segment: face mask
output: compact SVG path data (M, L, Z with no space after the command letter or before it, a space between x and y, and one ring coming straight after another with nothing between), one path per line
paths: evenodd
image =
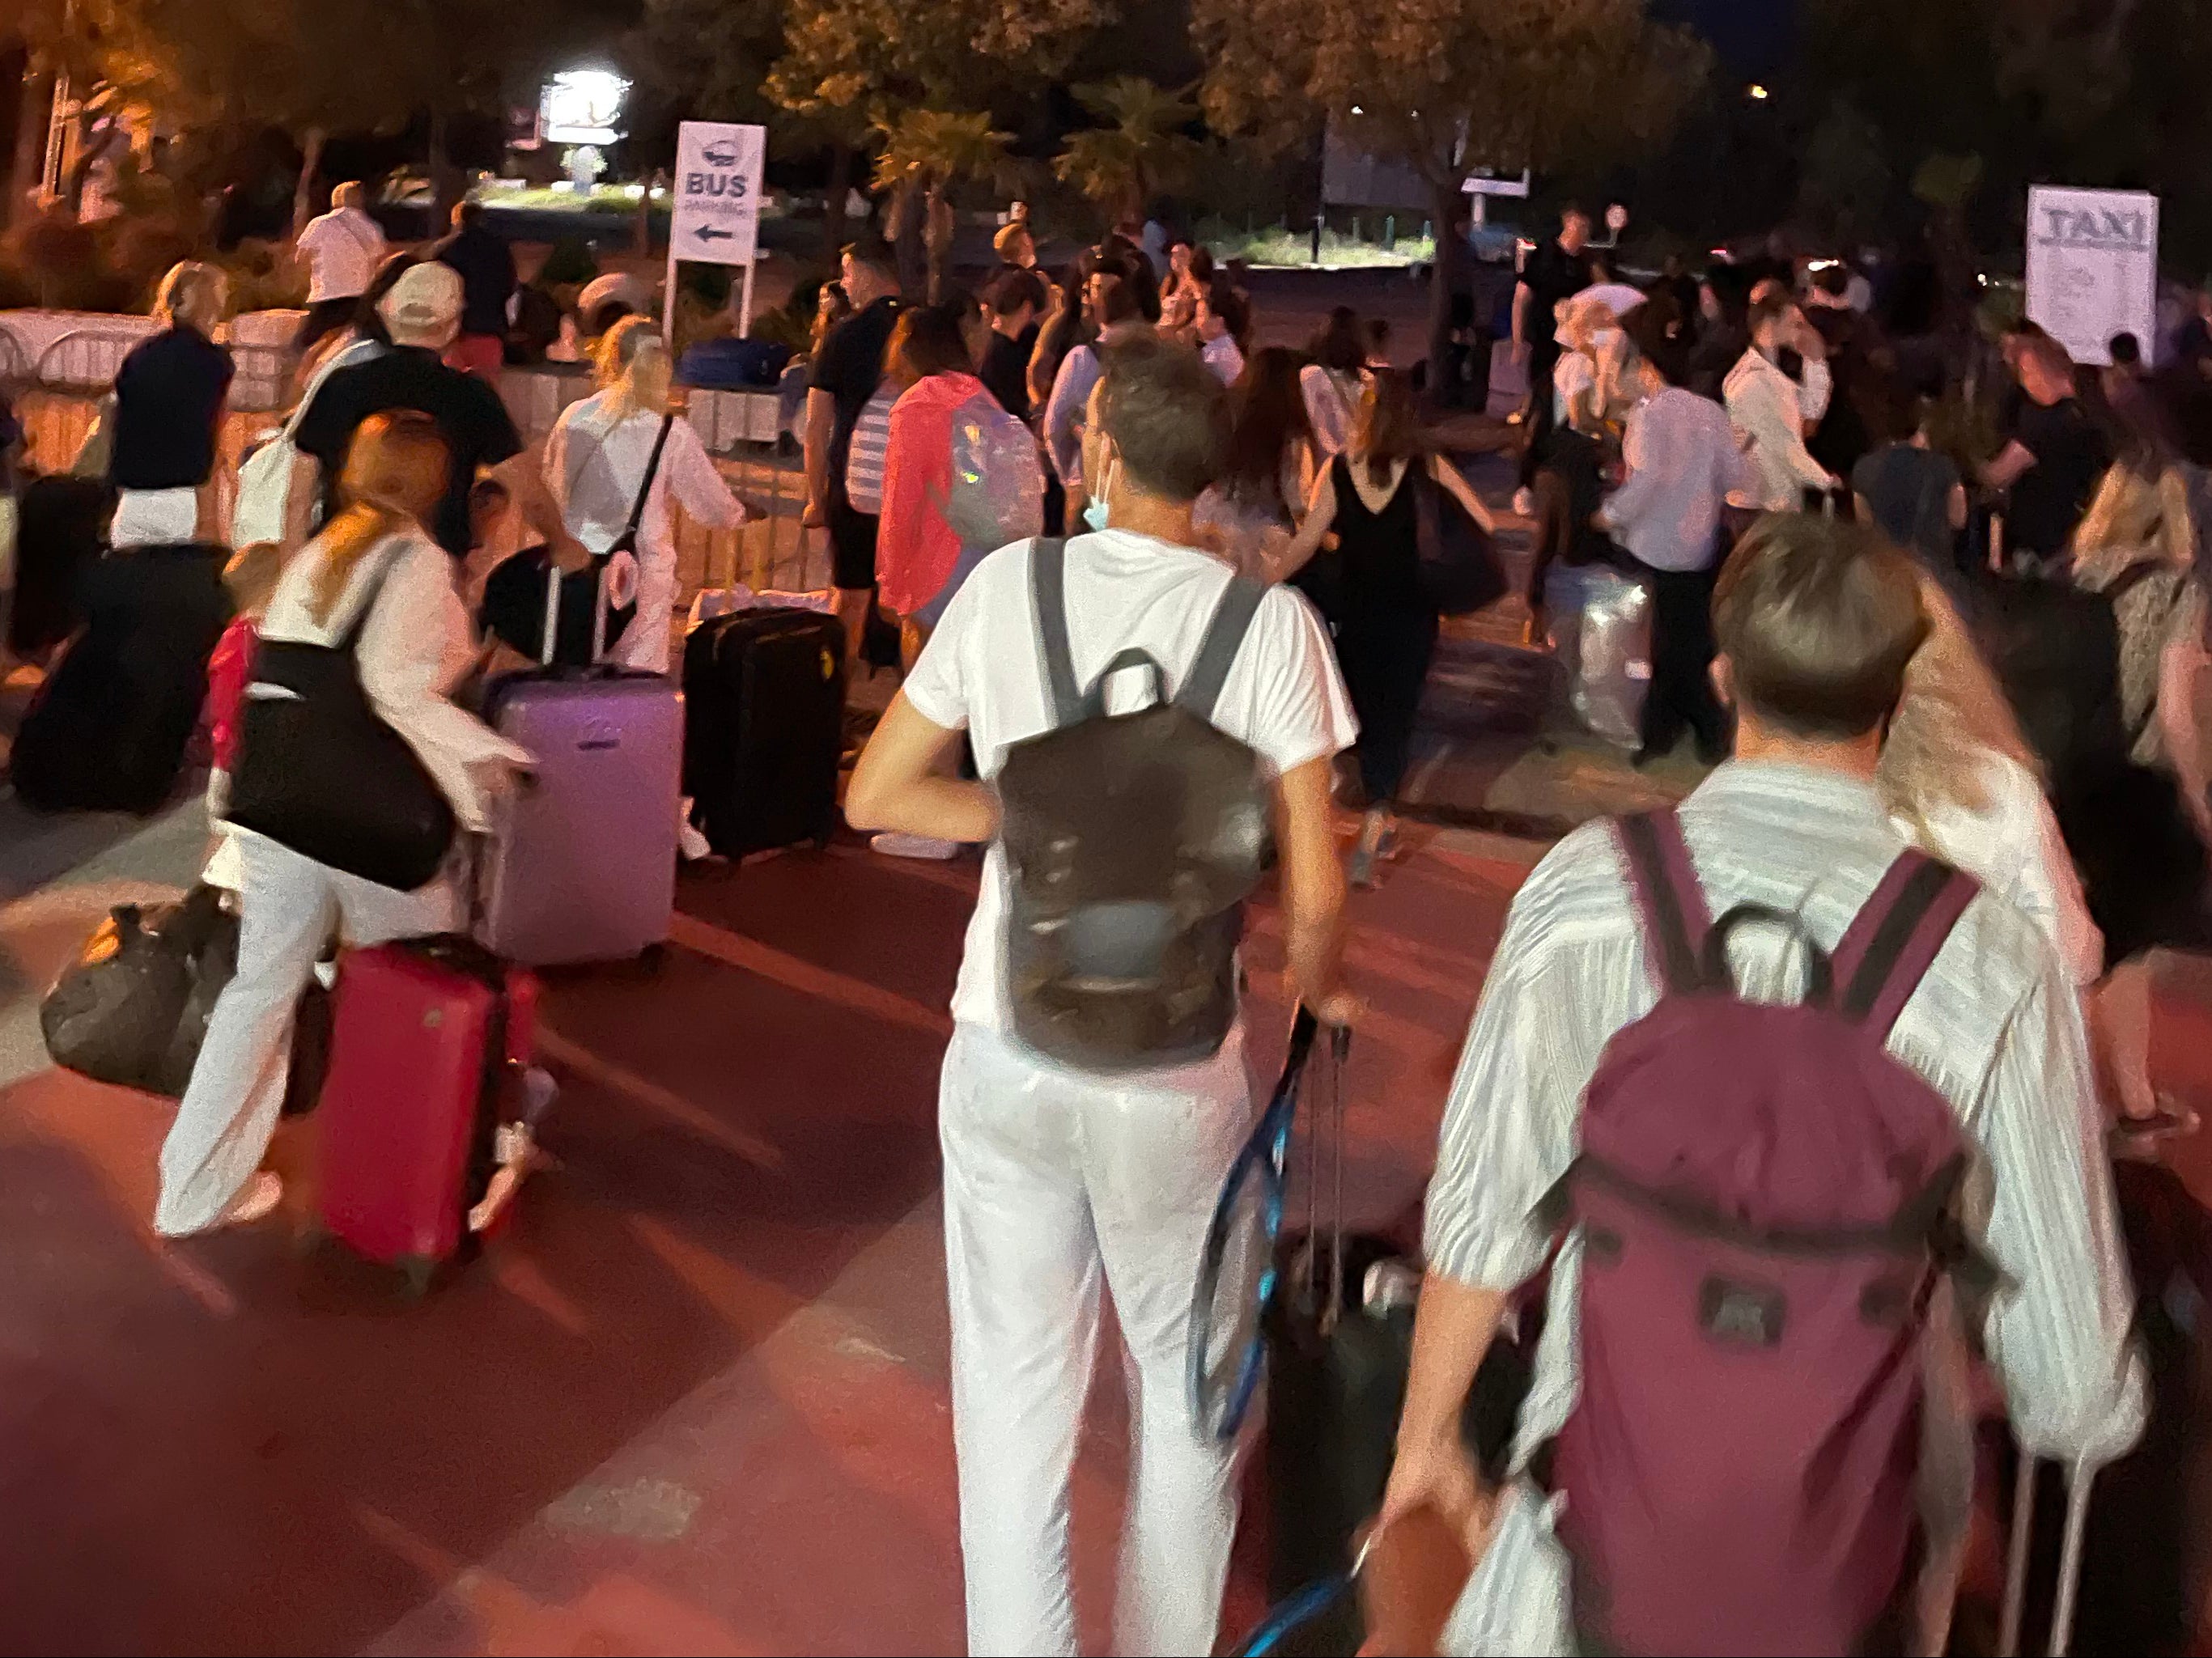
M1082 513L1082 519L1091 532L1103 532L1109 529L1110 515L1106 494L1101 490L1094 490L1090 495ZM1105 489L1110 490L1115 468L1118 467L1118 458L1107 467L1104 476Z

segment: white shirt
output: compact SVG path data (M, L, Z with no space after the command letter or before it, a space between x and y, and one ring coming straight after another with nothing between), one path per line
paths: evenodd
M2088 912L2078 872L2037 777L2025 767L2002 755L1986 755L1980 770L1989 805L1978 811L1954 805L1925 813L1924 822L1893 821L1896 829L2008 900L2038 926L2054 948L2069 981L2086 987L2104 976L2103 935Z
M902 689L910 705L933 725L969 732L981 776L995 778L1011 746L1052 729L1050 700L1036 636L1028 542L1002 549L982 562L954 598ZM1188 673L1231 574L1222 562L1203 552L1121 530L1075 537L1067 544L1066 586L1073 663L1078 683L1088 684L1115 654L1133 646L1148 651L1165 671L1171 689ZM1350 747L1358 730L1322 623L1295 590L1277 586L1263 599L1224 689L1212 723L1253 749L1277 776ZM951 1009L955 1020L1006 1034L1011 1031L1006 987L1007 872L1000 846L990 848ZM1127 675L1113 687L1108 705L1117 713L1141 704L1141 680Z
M1805 447L1807 425L1817 421L1827 406L1832 381L1826 361L1808 357L1802 387L1755 348L1747 351L1725 380L1723 397L1729 416L1747 443L1759 480L1747 504L1769 511L1800 511L1805 489L1829 489L1836 481Z
M311 274L309 304L355 297L366 293L389 251L380 228L362 210L349 208L335 210L313 219L303 230L296 245L300 256L309 262Z
M1356 377L1335 373L1316 364L1308 364L1300 373L1300 386L1318 449L1325 459L1346 452L1359 385Z
M1245 365L1244 356L1233 337L1225 332L1218 337L1205 341L1200 349L1200 357L1225 385L1232 385L1240 378Z
M454 562L423 531L412 527L386 540L358 561L326 618L319 620L310 604L327 550L324 537L313 540L286 566L260 626L261 638L330 646L338 643L353 625L379 574L389 568L356 650L362 685L377 714L408 743L447 799L465 829L481 833L489 829L485 804L471 768L496 761L526 766L532 757L451 701L451 694L472 668L477 650L469 619L454 585Z
M1554 421L1561 428L1570 424L1574 398L1580 395L1591 401L1593 416L1603 414L1595 407L1598 376L1595 362L1592 355L1579 350L1565 351L1555 366L1553 376Z
M680 414L673 423L641 517L636 549L639 578L636 617L620 641L612 642L609 658L624 666L665 673L671 664L671 628L678 590L676 537L670 495L696 520L715 528L731 528L747 521L747 514L718 471L695 429ZM608 390L571 405L562 413L548 440L544 466L548 487L561 506L567 528L593 554L609 551L625 530L660 429L661 416L635 410L616 424L613 392Z
M1628 552L1648 568L1669 571L1700 571L1713 562L1722 507L1729 493L1749 486L1755 477L1726 412L1710 400L1671 386L1637 407L1628 419L1623 446L1628 477L1601 508L1601 515Z

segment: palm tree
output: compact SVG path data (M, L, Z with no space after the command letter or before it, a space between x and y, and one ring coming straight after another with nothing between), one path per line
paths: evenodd
M1182 91L1170 92L1141 77L1126 76L1074 88L1080 103L1105 125L1073 134L1053 164L1058 178L1073 185L1109 215L1111 222L1141 216L1153 194L1184 178L1200 152L1200 145L1183 131L1199 118L1200 110Z
M995 185L1009 184L1017 171L1008 151L1013 135L994 129L988 112L953 112L913 107L881 127L884 141L874 173L876 189L896 193L900 225L910 228L916 206L927 208L921 231L927 251L927 294L932 303L942 299L951 256L954 223L946 192L961 179L989 179Z

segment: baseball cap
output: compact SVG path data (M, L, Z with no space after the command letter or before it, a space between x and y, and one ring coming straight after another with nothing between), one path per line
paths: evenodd
M378 307L387 327L395 331L422 331L448 325L458 319L463 308L463 285L459 273L446 264L431 262L416 264L402 274Z

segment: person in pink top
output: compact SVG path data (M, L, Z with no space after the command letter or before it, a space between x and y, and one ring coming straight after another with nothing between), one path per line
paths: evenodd
M952 429L955 415L966 403L990 394L975 374L961 307L915 307L901 315L887 349L888 373L906 387L892 409L885 459L883 502L878 543L878 571L881 602L902 618L903 655L911 665L951 593L963 550L961 537L946 520L944 509L952 488Z

